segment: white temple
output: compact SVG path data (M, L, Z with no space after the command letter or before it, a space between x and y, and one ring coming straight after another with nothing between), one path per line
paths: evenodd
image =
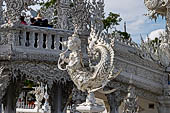
M164 16L166 16L167 25L165 26L166 30L165 36L162 36L160 41L156 43L142 41L141 45L137 44L130 39L123 39L118 33L114 36L109 34L103 33L103 28L102 17L104 13L104 0L95 0L91 1L85 0L61 0L56 3L44 11L43 9L40 11L42 15L46 15L49 22L54 24L55 28L51 28L27 25L22 25L20 22L20 16L22 12L31 10L30 6L40 3L43 0L1 0L0 3L0 113L14 113L97 113L170 113L170 74L169 76L170 68L170 43L169 38L170 28L170 9L169 11L170 0L143 0L149 12L148 15L155 19L157 14ZM26 103L22 104L17 102L22 93L25 86L25 80L29 80L35 83L35 84L40 83L44 84L34 88L35 94L34 94L36 101L35 106L30 106ZM23 105L25 107L19 107Z

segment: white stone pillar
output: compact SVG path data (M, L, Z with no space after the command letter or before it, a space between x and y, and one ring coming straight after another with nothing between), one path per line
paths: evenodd
M11 83L8 87L6 97L6 103L7 103L4 109L4 113L16 113L16 84L15 83Z
M61 112L62 102L62 92L61 85L58 85L57 88L58 93L57 96L58 94L57 99L57 113L61 113L62 111Z
M114 94L108 94L107 96L110 107L110 113L118 113L118 108L115 98Z
M62 84L58 84L57 83L53 84L53 85L51 97L51 113L62 113L62 103L63 99L62 92Z

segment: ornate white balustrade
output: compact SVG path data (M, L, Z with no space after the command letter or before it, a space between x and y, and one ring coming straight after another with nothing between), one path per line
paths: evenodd
M36 105L32 105L27 103L22 102L18 102L17 105L16 109L16 113L43 113L43 110L42 109L38 109L38 108L34 106ZM51 110L49 110L48 113L51 113Z
M56 60L54 56L58 56L58 55L62 49L62 45L59 43L67 39L67 37L71 35L72 33L72 32L65 30L60 30L49 28L38 27L32 26L26 26L22 25L20 26L16 26L8 28L9 27L4 28L6 27L0 29L0 46L1 50L0 54L4 56L5 53L9 55L9 53L13 54L13 58L18 59L18 58L23 59L38 59L42 58L42 60L47 60L51 56Z
M23 102L17 102L17 108L20 109L34 109L35 108L35 104L31 104Z
M61 49L59 41L61 41L65 38L67 38L69 34L63 31L58 30L50 29L35 27L24 27L24 29L19 30L19 36L14 38L16 39L15 45L17 46L20 46L33 49L40 49L57 50L61 50Z

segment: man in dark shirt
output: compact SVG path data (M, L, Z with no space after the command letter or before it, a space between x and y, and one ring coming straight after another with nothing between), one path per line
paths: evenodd
M41 26L42 28L43 24L42 18L39 12L36 18L35 16L35 20L36 20L33 25L36 26Z
M33 25L33 27L36 21L34 18L30 18L30 20L31 24L29 25Z

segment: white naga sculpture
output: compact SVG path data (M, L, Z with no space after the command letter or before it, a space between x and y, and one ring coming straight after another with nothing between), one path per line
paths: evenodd
M100 58L100 60L98 64L94 66L90 65L89 67L85 67L82 61L81 42L78 35L74 33L71 37L68 38L68 41L63 43L64 46L68 48L65 52L61 53L60 56L58 63L58 65L59 69L63 70L67 70L71 78L75 84L78 88L78 89L82 91L94 92L104 88L110 80L114 79L120 72L119 72L115 75L113 75L113 71L114 67L113 62L114 57L113 44L109 43L106 42L105 37L102 33L97 33L93 30L92 29L89 39L89 54L94 55L94 57L100 57L97 55L101 55ZM71 53L69 54L69 58L66 58L64 54L69 50L71 50ZM65 63L67 64L65 68L62 68L62 64L63 64Z
M90 61L89 66L85 66L83 60L81 48L81 41L79 37L79 32L81 28L80 26L86 21L82 17L86 16L88 12L85 12L81 10L79 10L78 16L74 16L75 20L82 19L81 23L76 21L73 24L75 28L75 32L72 36L68 38L68 41L62 42L61 42L64 47L67 48L62 54L61 52L58 62L58 68L62 70L67 70L67 71L70 76L70 77L79 90L86 92L86 90L89 94L87 98L85 103L82 104L83 107L83 104L87 105L91 105L95 106L96 105L94 96L93 92L100 91L98 92L105 93L110 93L115 91L117 89L115 89L108 91L104 91L103 89L107 84L109 81L115 78L119 75L121 71L117 72L115 75L113 74L114 66L114 49L113 51L114 43L114 39L109 39L107 35L107 34L102 33L103 28L103 24L102 22L100 26L98 22L103 18L99 18L103 13L103 7L104 1L98 0L100 1L93 0L92 4L90 4L93 8L91 12L92 17L91 18L91 30L90 35L88 39L88 54ZM104 110L102 107L96 107L99 109L91 110L93 108L83 111L80 106L80 111L83 112L100 112ZM71 53L69 53L69 57L66 57L66 54L70 49ZM82 0L80 0L81 5L82 4ZM87 4L84 1L83 4ZM94 61L95 59L95 64L92 60ZM94 10L97 9L99 10Z
M91 20L92 21L90 37L88 39L88 45L89 43L88 52L89 56L100 60L96 65L92 65L92 63L90 63L88 67L85 67L82 58L81 45L81 41L78 34L79 24L81 25L83 23L78 23L74 24L75 26L75 30L74 34L70 37L69 36L68 41L62 42L62 45L66 47L66 51L60 54L60 57L58 61L58 65L59 69L63 70L67 70L71 78L79 90L83 91L94 92L104 88L110 80L114 79L120 72L114 75L113 74L114 64L113 66L114 52L113 48L114 44L111 42L114 42L113 39L106 38L107 36L106 34L102 33L102 29L96 29L95 24L99 24L98 23L94 23L94 19L99 16L97 14L102 15L103 8L100 8L101 4L104 4L104 2L100 0L97 2L94 0L93 2L96 6L94 7L98 8L98 13L96 9L96 11ZM69 49L72 52L69 54L69 58L65 58L65 54ZM82 12L77 13L82 15L85 14ZM63 64L66 64L64 68ZM80 0L80 4L81 3L83 2ZM75 17L81 17L80 15L78 16ZM83 19L82 22L84 22Z

